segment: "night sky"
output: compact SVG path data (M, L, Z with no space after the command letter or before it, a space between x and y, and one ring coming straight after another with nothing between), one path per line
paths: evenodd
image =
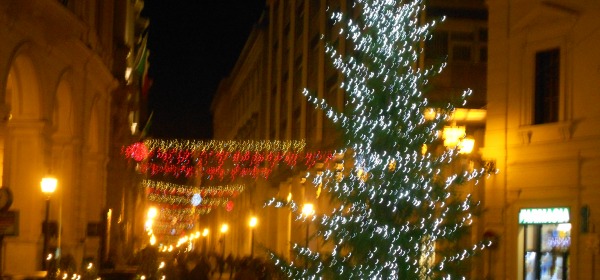
M209 139L212 135L212 122L209 110L213 95L222 79L227 76L235 63L252 28L264 10L265 0L217 0L213 1L193 0L146 0L143 15L150 19L148 46L150 51L149 64L149 76L154 80L149 95L149 110L154 114L150 125L149 136L159 138Z

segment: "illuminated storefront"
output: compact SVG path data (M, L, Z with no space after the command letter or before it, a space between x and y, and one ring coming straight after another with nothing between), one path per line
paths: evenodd
M571 243L571 233L570 212L570 208L526 208L520 210L519 215L520 266L524 280L564 280L569 279L569 251Z

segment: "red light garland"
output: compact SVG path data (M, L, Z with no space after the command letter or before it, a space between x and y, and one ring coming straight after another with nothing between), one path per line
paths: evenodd
M126 158L136 161L136 171L150 177L162 175L175 177L196 178L200 177L204 180L233 180L244 177L256 178L260 177L268 178L276 167L283 165L292 168L302 165L308 169L312 167L318 162L326 163L334 158L334 152L305 152L306 141L223 141L213 140L209 141L148 139L122 148L122 153ZM244 186L238 184L211 186L195 186L175 184L147 179L140 184L145 188L147 200L159 209L159 214L153 226L153 234L161 236L176 236L192 228L199 215L210 213L213 208L224 207L228 211L232 211L234 206L232 199L244 191ZM192 197L197 194L201 196L200 204L192 204Z
M138 162L137 171L150 176L163 175L178 177L182 176L189 178L201 176L206 179L211 180L216 179L223 180L227 178L231 180L242 177L258 178L259 177L268 178L275 167L282 165L293 167L301 164L308 169L312 167L318 162L325 163L334 158L334 153L321 151L311 152L303 152L305 141L219 141L215 140L209 141L187 141L150 139L143 142L135 143L123 149L123 153L126 158L132 159Z

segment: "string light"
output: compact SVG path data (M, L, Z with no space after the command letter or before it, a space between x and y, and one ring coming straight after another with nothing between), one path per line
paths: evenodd
M298 141L205 141L148 139L143 142L135 143L123 148L122 152L126 158L132 159L138 162L137 169L139 173L151 176L163 175L189 178L201 177L208 180L223 180L228 179L232 181L238 178L248 177L253 178L268 178L274 168L282 165L292 168L300 165L308 169L312 168L317 163L326 163L334 157L334 153L325 151L303 151L306 145L304 140Z

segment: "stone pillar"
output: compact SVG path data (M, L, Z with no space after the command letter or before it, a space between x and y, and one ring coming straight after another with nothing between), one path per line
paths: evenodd
M42 226L45 210L45 198L40 189L40 181L49 171L45 154L44 141L42 130L44 125L41 121L19 120L11 120L7 126L7 133L5 138L4 163L5 177L4 186L10 187L13 192L14 200L11 210L18 211L20 224L18 236L5 238L5 244L6 256L12 256L5 259L5 274L41 271L40 263L43 241ZM50 217L51 221L56 219L56 208L51 199Z

